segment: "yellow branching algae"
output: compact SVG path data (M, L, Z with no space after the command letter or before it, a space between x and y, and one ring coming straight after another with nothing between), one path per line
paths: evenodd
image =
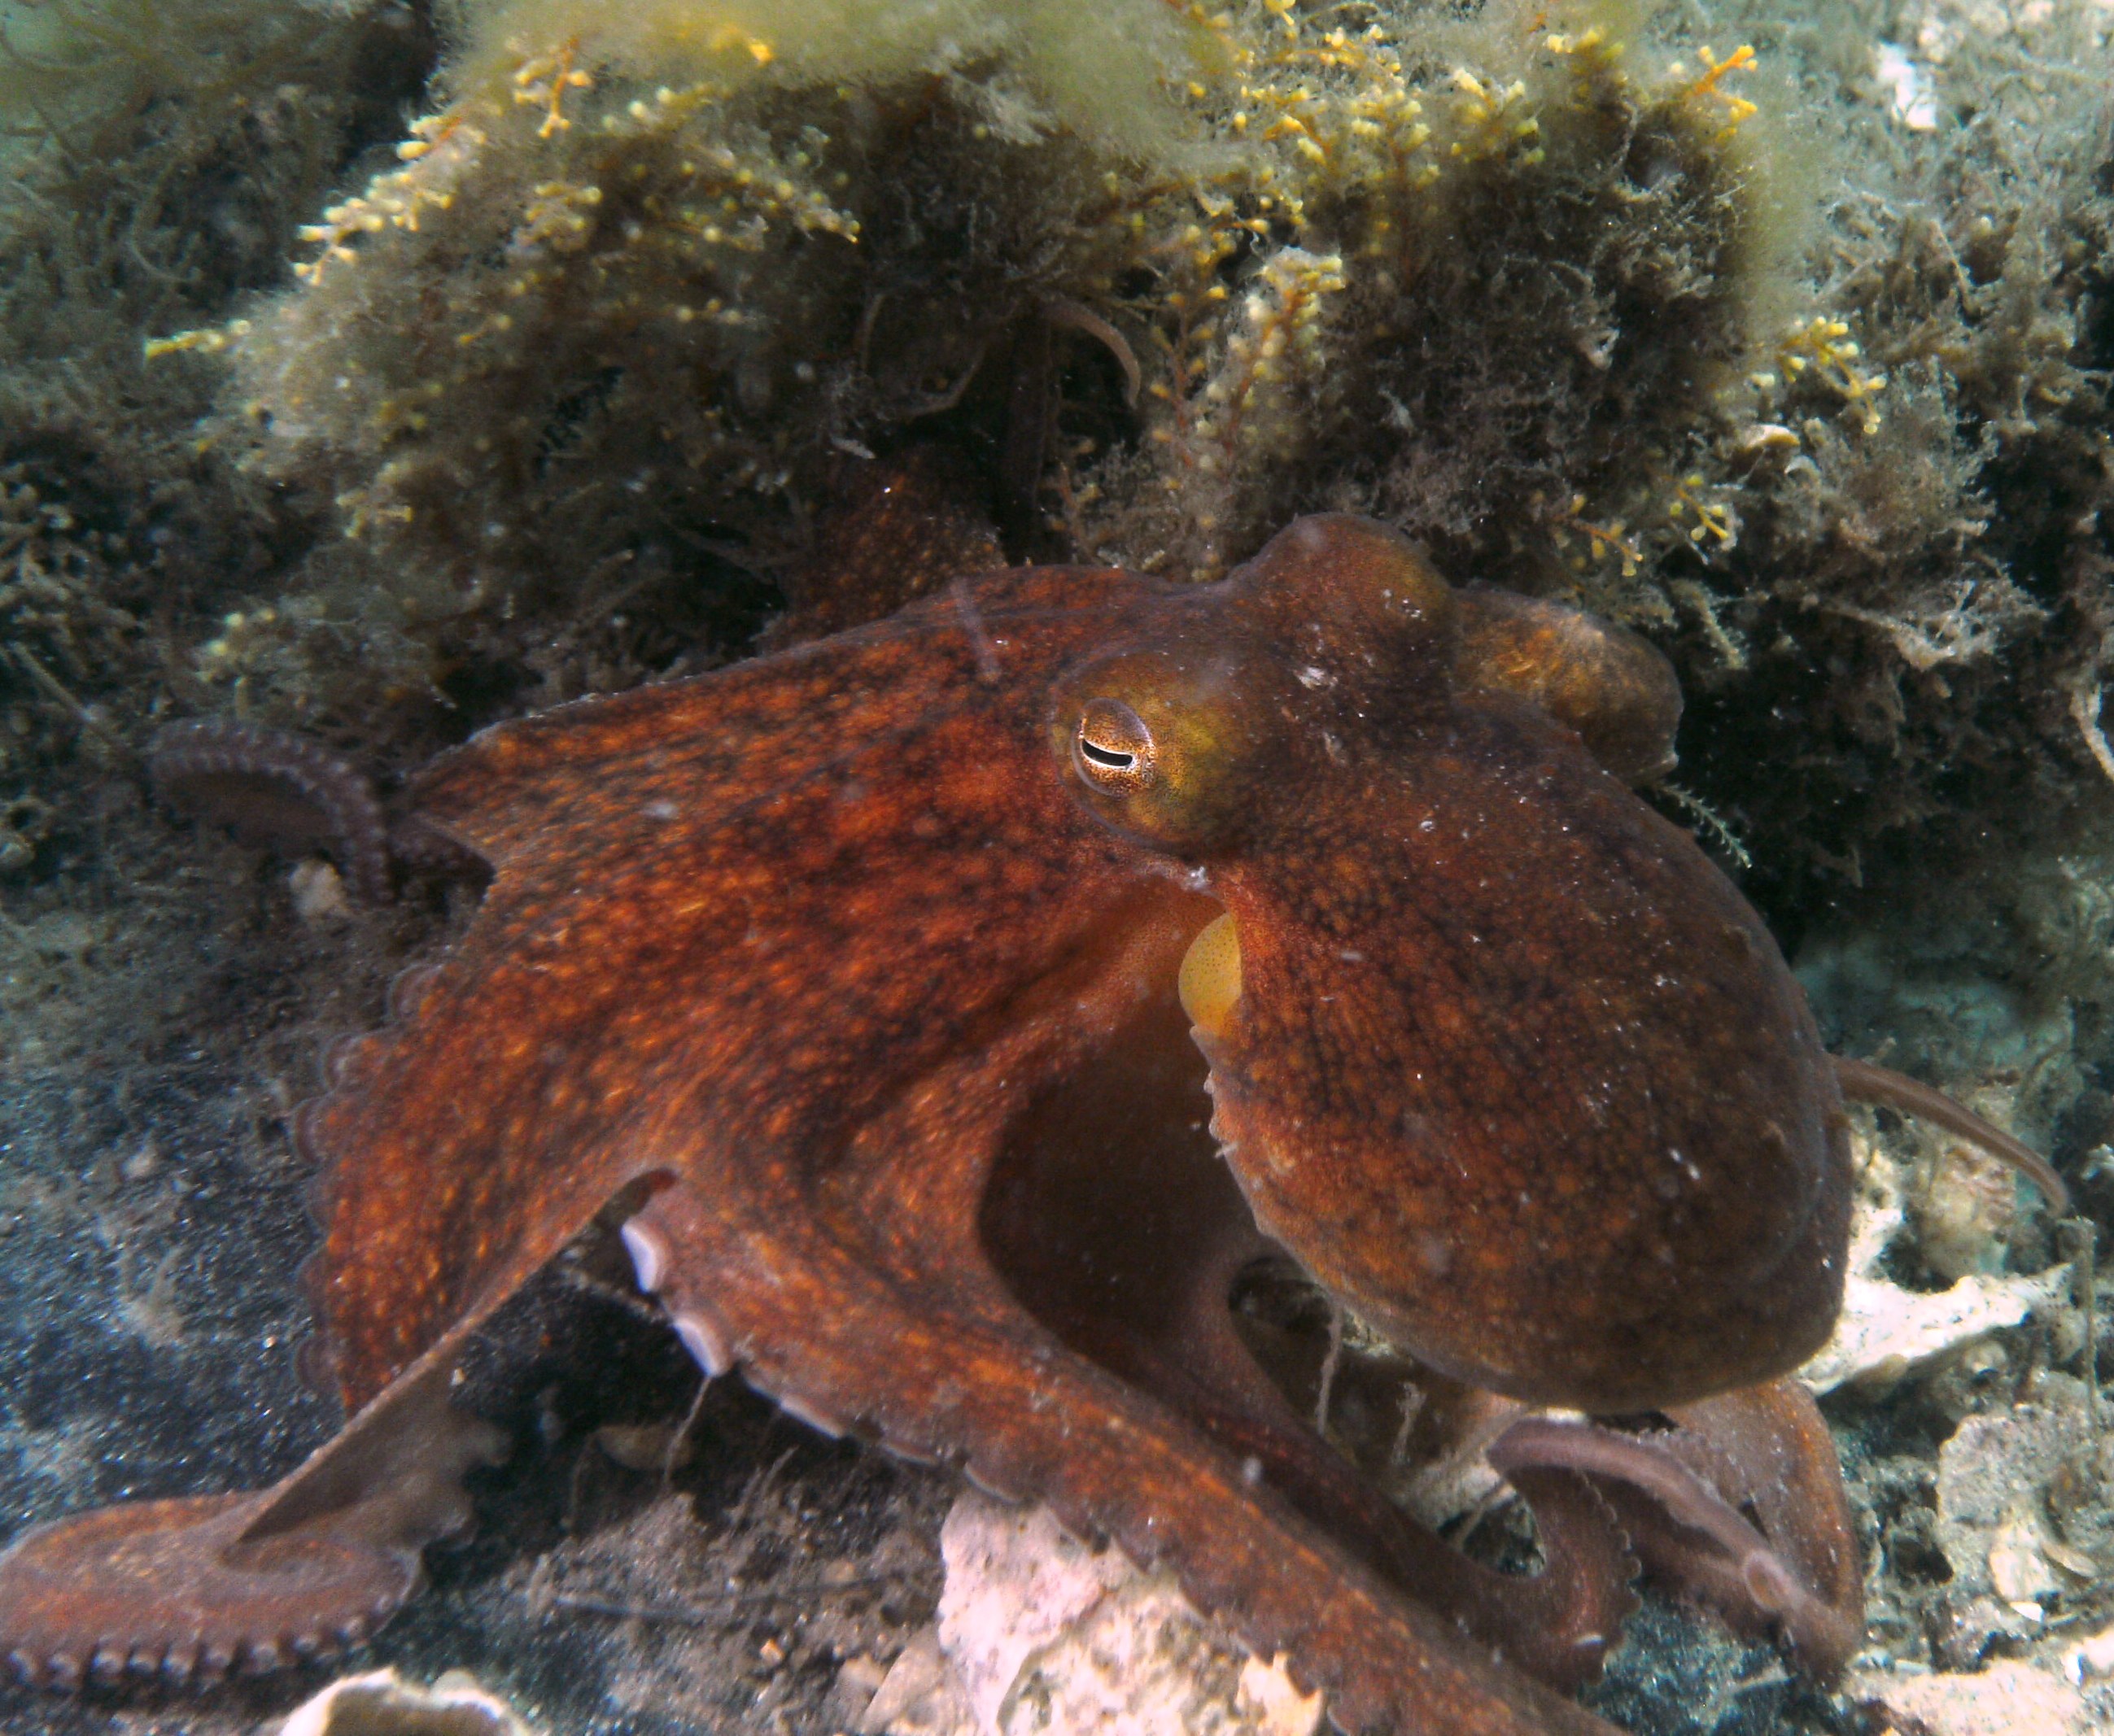
M406 760L480 720L744 651L827 556L837 514L906 456L950 477L1010 559L1114 560L1172 575L1219 572L1296 513L1343 506L1386 518L1453 571L1583 604L1653 633L1692 696L1689 774L1804 898L1865 875L1883 840L1960 795L1961 770L1998 807L2102 772L2094 697L2107 683L2111 142L2101 9L2053 0L2005 39L1875 48L1863 15L1736 2L1709 21L1642 0L59 0L11 14L0 95L34 134L0 226L19 427L0 462L80 525L139 524L151 582L91 548L0 598L0 621L64 614L30 649L48 666L117 588L130 622L98 668L167 670L167 703L321 727ZM196 475L199 525L250 527L234 553L169 532L156 498L175 467ZM71 710L36 686L37 742L79 733Z
M261 472L327 491L350 547L314 563L313 596L285 600L278 637L212 674L299 685L304 635L341 636L350 616L396 683L473 663L480 627L569 588L596 599L661 592L700 555L769 577L803 551L846 464L934 439L971 455L1016 555L1067 554L1209 574L1243 555L1288 514L1326 503L1373 509L1543 589L1554 584L1630 614L1665 613L1650 553L1731 534L1709 443L1727 419L1720 394L1772 359L1786 235L1749 128L1750 48L1690 62L1626 43L1638 21L1600 5L1570 16L1508 4L1467 25L1376 6L1328 11L1107 0L1094 7L836 0L748 6L672 0L618 9L576 0L464 0L433 110L413 123L387 167L309 226L295 287L209 337L164 336L159 346L225 345ZM586 657L539 671L555 695L595 680ZM1633 530L1580 538L1599 509ZM1047 395L1020 389L1038 366L1055 375ZM1051 423L1021 437L1023 400ZM1503 410L1454 426L1463 401Z

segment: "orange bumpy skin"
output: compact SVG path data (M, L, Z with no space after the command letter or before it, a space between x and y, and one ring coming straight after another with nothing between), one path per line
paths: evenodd
M641 1278L702 1364L743 1373L809 1422L939 1460L1177 1572L1197 1602L1328 1696L1340 1726L1471 1734L1605 1730L1559 1691L1591 1676L1626 1612L1636 1556L1787 1638L1823 1674L1859 1631L1858 1583L1833 1453L1803 1395L1778 1379L1819 1345L1839 1304L1850 1188L1844 1112L1804 1001L1761 923L1684 833L1659 820L1593 753L1638 776L1663 760L1678 701L1645 647L1451 587L1377 525L1321 518L1297 523L1223 582L1187 587L1075 568L957 576L895 617L706 677L586 702L495 729L434 764L412 790L420 819L490 865L484 905L456 951L399 995L396 1023L347 1051L299 1135L327 1175L317 1303L350 1426L274 1490L191 1511L157 1502L40 1528L0 1562L0 1656L39 1683L148 1670L183 1680L350 1641L410 1583L417 1546L458 1519L457 1473L487 1446L435 1413L465 1336L616 1195L644 1201L624 1228ZM1429 1369L1485 1391L1495 1431L1526 1402L1675 1417L1665 1430L1534 1423L1499 1455L1539 1515L1547 1570L1526 1579L1476 1567L1404 1516L1288 1401L1230 1304L1242 1271L1287 1258ZM341 1558L363 1578L334 1602L326 1582ZM202 1575L241 1620L197 1605Z

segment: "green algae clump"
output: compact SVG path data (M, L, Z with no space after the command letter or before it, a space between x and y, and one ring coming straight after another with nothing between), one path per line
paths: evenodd
M2004 74L1999 51L1963 42L1932 89L1974 124L1936 128L1888 103L1867 24L1747 15L1710 43L1621 0L1452 7L1101 0L1078 7L876 0L769 7L670 0L620 11L569 0L460 0L426 107L360 190L318 213L292 284L223 324L169 331L149 349L212 351L232 368L217 446L329 527L322 541L199 646L194 672L267 716L319 720L408 756L474 722L738 654L828 560L837 511L875 467L937 447L1014 560L1087 560L1195 577L1224 571L1293 514L1331 507L1375 513L1421 541L1445 569L1582 604L1654 633L1676 658L1692 698L1689 774L1755 846L1764 898L1824 897L1887 838L1974 787L2061 795L2094 762L2105 585L2107 114L2084 8L2057 7L2031 64L2080 68L2071 82ZM2042 699L1992 714L2015 674Z
M565 0L463 7L432 112L414 123L392 165L312 226L298 285L231 330L179 336L171 347L227 346L259 469L328 493L351 549L320 556L277 612L275 642L215 645L218 664L286 685L341 677L348 637L400 688L421 661L432 683L527 659L542 701L638 676L675 647L643 644L629 623L695 618L699 572L779 582L808 552L847 468L915 442L949 444L976 467L1014 558L1083 558L1208 575L1245 556L1288 514L1325 504L1375 509L1494 578L1576 590L1563 554L1598 500L1677 466L1785 305L1793 251L1764 153L1749 144L1748 52L1695 62L1625 43L1639 20L1600 6L1569 19L1507 4L1467 22L1371 6L1308 16L1290 4L1179 10L1155 0L1068 7L657 4L618 11ZM563 649L511 645L504 624L556 610ZM1681 490L1666 487L1654 531L1686 546ZM1665 601L1616 586L1598 601L1647 615Z

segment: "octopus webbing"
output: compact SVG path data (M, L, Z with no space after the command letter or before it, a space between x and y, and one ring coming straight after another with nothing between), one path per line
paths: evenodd
M356 1644L416 1588L422 1546L463 1521L462 1473L493 1451L492 1431L450 1406L451 1378L478 1326L597 1215L617 1208L638 1280L708 1374L734 1370L806 1423L940 1462L1177 1575L1197 1605L1315 1688L1346 1731L1606 1732L1569 1697L1618 1636L1637 1562L1676 1578L1825 1678L1861 1637L1861 1583L1833 1446L1791 1371L1826 1338L1842 1297L1851 1179L1842 1091L1801 993L1759 918L1695 845L1629 788L1665 764L1680 697L1656 651L1575 611L1448 582L1379 525L1327 517L1298 521L1224 581L1186 586L1090 568L1021 568L956 579L889 618L704 676L577 703L491 729L434 762L405 793L419 826L489 866L483 904L451 956L400 982L389 1026L341 1051L295 1137L327 1178L313 1290L345 1429L269 1490L111 1506L30 1531L0 1561L0 1653L24 1681L61 1687L138 1674L188 1683ZM1499 1574L1417 1526L1314 1428L1233 1300L1245 1273L1283 1261L1426 1370L1521 1405L1489 1455L1535 1506L1543 1571ZM368 882L386 878L384 818L358 808Z

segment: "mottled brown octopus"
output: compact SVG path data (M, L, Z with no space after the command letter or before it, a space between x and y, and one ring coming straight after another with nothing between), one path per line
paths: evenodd
M462 1520L461 1473L490 1450L489 1430L449 1407L451 1378L479 1323L615 1201L638 1278L708 1374L734 1369L803 1421L937 1461L1176 1574L1197 1604L1314 1688L1346 1731L1606 1732L1569 1697L1618 1636L1637 1560L1785 1640L1823 1679L1860 1640L1862 1585L1832 1443L1791 1372L1827 1337L1842 1297L1851 1185L1843 1079L1761 921L1691 839L1631 790L1666 764L1680 697L1654 651L1575 611L1444 582L1399 538L1364 520L1301 520L1224 581L1190 586L1088 568L1024 568L955 578L893 616L712 674L576 704L492 729L433 763L410 792L423 834L489 865L483 906L451 957L400 983L390 1026L345 1050L295 1131L328 1179L313 1289L345 1429L271 1490L112 1506L31 1531L0 1561L0 1652L25 1681L62 1687L140 1674L184 1684L355 1645L414 1589L423 1545ZM1261 1330L1231 1306L1243 1272L1284 1260L1425 1371L1524 1405L1489 1458L1534 1504L1542 1571L1498 1573L1413 1523L1306 1420ZM206 731L190 761L327 808L331 776ZM385 879L380 811L363 812L368 887ZM1906 1101L1906 1082L1852 1069L1851 1090Z

